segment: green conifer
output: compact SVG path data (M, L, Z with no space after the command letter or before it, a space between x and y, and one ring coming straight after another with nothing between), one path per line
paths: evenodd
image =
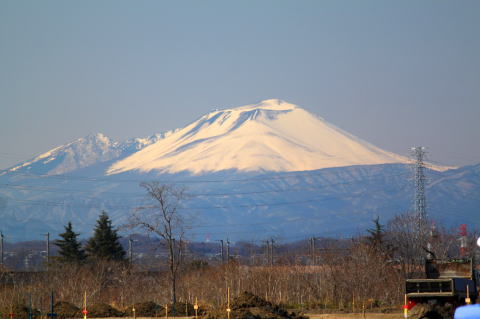
M56 240L55 245L59 247L59 253L61 261L66 262L80 263L84 261L86 257L81 245L78 241L77 238L79 234L74 232L71 222L67 222L69 223L65 226L65 232L58 235L63 239Z
M366 230L368 231L369 235L367 239L370 245L377 248L381 247L384 243L384 235L385 237L384 226L380 223L378 215L377 218L373 220L374 224L374 228Z
M110 260L115 260L119 261L124 260L125 252L119 241L119 237L117 233L117 230L112 227L112 223L106 212L103 211L98 218L93 237L88 240L86 247L86 251L89 257Z

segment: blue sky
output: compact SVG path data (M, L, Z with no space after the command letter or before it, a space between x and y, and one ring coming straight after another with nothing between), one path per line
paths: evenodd
M355 0L295 1L42 1L0 0L0 168L4 168L65 143L92 133L101 132L117 140L145 136L183 126L212 109L244 105L271 98L279 98L301 106L343 129L385 149L406 155L409 147L416 145L428 146L431 160L445 164L460 165L479 163L480 117L480 1L407 1L359 1Z

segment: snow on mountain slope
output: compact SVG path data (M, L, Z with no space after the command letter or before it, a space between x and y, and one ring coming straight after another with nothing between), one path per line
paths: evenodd
M122 143L112 141L111 139L101 133L97 133L83 138L80 138L70 143L55 148L9 169L1 173L0 175L8 174L10 172L44 174L51 175L67 173L79 169L91 166L95 164L117 159L131 154L164 137L158 134L145 138L134 138Z
M236 108L213 111L187 126L133 154L115 163L107 170L107 174L116 174L133 170L141 172L177 173L183 171L188 171L195 174L226 170L249 171L300 171L343 166L394 163L410 163L407 158L385 151L350 134L297 106L277 99L271 99L255 104Z

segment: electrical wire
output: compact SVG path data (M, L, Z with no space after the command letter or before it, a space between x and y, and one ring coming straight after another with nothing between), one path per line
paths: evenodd
M331 183L320 187L312 186L305 188L289 188L278 190L267 190L257 191L239 192L217 193L188 193L187 197L208 197L231 196L273 193L279 193L297 191L309 191L323 189L327 187L345 185L353 184L367 180L372 180L377 177L386 178L385 173L370 175L363 179L359 179L352 181L336 183ZM28 186L19 184L5 183L0 183L3 188L10 188L28 190L37 190L43 192L48 192L75 193L73 194L82 193L89 193L101 195L107 194L110 195L114 195L134 197L145 197L145 193L118 192L100 191L76 190L73 189L69 190L62 188L35 186ZM389 178L407 175L407 173L400 173L398 174L387 175Z

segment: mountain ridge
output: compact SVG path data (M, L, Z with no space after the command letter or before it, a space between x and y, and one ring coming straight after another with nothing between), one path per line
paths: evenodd
M188 195L179 210L187 220L192 229L189 235L192 240L201 240L209 236L237 240L260 239L273 237L283 241L294 236L351 236L359 233L371 226L371 221L378 216L384 224L396 215L413 210L413 186L411 166L403 164L373 165L342 167L300 172L256 172L252 173L222 172L200 176L141 174L131 172L97 178L80 177L76 175L34 176L16 175L0 177L0 213L1 221L0 230L21 240L46 232L59 233L67 222L71 221L83 236L88 236L92 231L99 213L103 210L108 212L117 227L127 222L129 213L137 207L145 205L146 196L139 185L142 181L155 180L185 187ZM437 172L427 169L426 173L429 181L426 186L428 216L450 228L464 222L474 228L480 226L476 217L479 205L480 181L476 166L444 172Z
M63 174L90 166L95 164L114 160L135 152L164 137L169 132L162 134L156 134L143 138L131 138L121 142L114 141L110 138L102 133L91 134L60 146L54 148L50 150L4 170L0 172L0 176L17 171L24 172L28 172L32 170L41 171L42 174L52 175L59 174Z

